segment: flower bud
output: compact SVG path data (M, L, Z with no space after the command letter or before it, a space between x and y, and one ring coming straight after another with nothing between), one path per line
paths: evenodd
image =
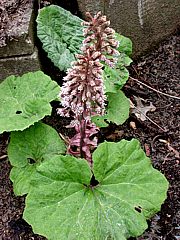
M92 58L94 60L98 58L100 55L101 57L101 52L96 51L96 52L93 53Z

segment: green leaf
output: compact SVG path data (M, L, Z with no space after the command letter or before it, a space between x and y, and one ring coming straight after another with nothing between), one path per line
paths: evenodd
M118 50L120 53L124 53L129 56L132 54L132 42L129 38L124 36L117 33L115 33L116 38L119 42L119 45Z
M168 186L168 182L163 175L152 167L149 160L141 148L139 142L136 140L129 141L123 140L121 142L115 143L107 142L100 144L93 154L93 171L96 179L100 184L94 186L91 180L92 173L90 168L85 160L75 158L71 156L60 156L42 163L38 168L39 177L36 177L36 188L33 188L26 198L26 205L23 217L32 226L35 233L45 236L50 240L60 240L58 239L77 240L99 240L104 239L125 240L131 236L135 237L141 235L147 227L146 219L156 213L165 199Z
M105 66L104 73L103 71L103 76L105 88L105 92L108 93L114 93L118 92L118 90L122 88L128 79L129 78L129 74L128 70L124 67L122 66L119 68L110 68L109 66Z
M123 53L120 53L118 60L117 66L121 67L124 66L128 66L132 63L132 59L130 57Z
M11 170L10 175L10 179L13 183L13 190L16 196L23 196L23 195L28 193L31 187L30 181L32 177L36 174L36 168L35 164L27 164L27 165L21 168L22 167L13 167Z
M11 131L22 130L28 127L46 116L51 114L51 107L50 102L57 98L60 88L57 83L51 80L52 79L40 71L31 73L27 73L20 77L11 76L5 79L0 85L0 133L7 131Z
M122 124L127 120L129 116L129 112L130 104L128 99L120 89L117 93L108 93L108 100L107 113L103 116L96 116L92 117L92 121L99 127L106 127L108 126L107 122L112 122L118 125Z
M106 93L110 92L115 93L124 86L129 77L129 73L127 69L125 68L131 64L132 60L128 55L130 55L132 51L132 43L130 39L116 33L115 35L117 39L120 43L120 45L118 49L120 53L119 58L118 56L118 61L115 67L114 68L110 68L110 67L106 65L103 73L103 77L105 86L105 91Z
M48 54L48 56L51 60L59 69L64 71L71 66L71 62L75 60L75 54L80 52L80 48L82 44L83 38L84 40L83 33L83 26L81 26L82 20L76 16L73 15L68 11L58 6L53 5L40 9L37 21L37 33L39 38L43 44L43 48Z
M159 211L162 203L166 197L167 187L168 189L168 183L164 176L158 171L154 169L151 165L150 159L146 157L145 153L140 147L139 143L135 138L129 142L125 140L123 140L117 143L107 142L100 144L93 154L94 168L94 173L100 185L99 192L102 196L107 194L115 209L119 207L119 214L123 220L131 230L129 231L130 235L127 237L141 235L147 226L145 219L151 217L155 212ZM113 210L110 209L109 213L113 214Z
M20 131L11 133L11 138L10 143L8 147L8 156L11 163L13 167L11 171L10 178L12 180L15 194L18 195L22 195L28 193L30 188L30 184L31 178L33 178L36 173L36 169L42 162L52 158L57 155L64 154L66 150L64 142L61 139L56 131L51 127L45 124L41 123L37 123L34 125L20 133Z
M107 118L107 114L103 115L105 116L93 116L91 119L96 126L100 128L104 127L108 127L109 125L108 121L107 120L108 116Z
M122 124L128 119L129 115L129 108L130 106L128 98L126 97L122 91L120 91L116 93L109 93L108 96L108 109L107 113L108 117L108 121L111 121L117 124L118 125Z

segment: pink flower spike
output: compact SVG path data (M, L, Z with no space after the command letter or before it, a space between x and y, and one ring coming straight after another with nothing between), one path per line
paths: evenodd
M76 134L69 140L68 153L78 157L85 158L92 166L92 158L91 153L97 146L97 139L96 135L99 130L94 123L91 122L91 116L103 115L105 112L105 105L106 97L104 92L103 75L103 66L102 62L109 65L110 67L114 67L117 61L118 51L117 49L118 43L115 38L113 29L109 27L111 21L107 21L106 16L102 16L101 12L98 12L94 17L89 13L87 13L87 21L81 23L84 27L83 34L85 38L82 44L81 50L81 54L76 54L76 61L71 64L71 68L67 70L67 76L62 80L64 80L60 95L62 108L60 108L56 111L62 116L70 116L72 120L70 124L66 127L75 128Z

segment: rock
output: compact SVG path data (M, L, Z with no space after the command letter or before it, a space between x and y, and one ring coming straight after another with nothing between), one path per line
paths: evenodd
M84 16L86 11L90 11L91 13L95 13L98 11L102 11L111 21L111 26L119 33L131 38L133 42L134 51L134 56L138 56L141 55L164 38L172 33L180 23L180 4L179 0L135 0L83 0L78 0L79 8Z
M38 57L37 50L36 50L30 55L16 57L12 57L1 59L0 60L0 70L1 68L0 75L0 82L4 80L7 76L14 75L18 76L19 75L23 75L24 73L31 72L35 71L40 69L40 65Z
M35 14L33 10L33 6L32 1L26 0L22 1L21 5L17 5L17 0L11 0L9 4L6 1L2 3L4 10L2 13L4 13L4 26L3 32L0 36L5 38L5 43L3 47L0 47L0 57L13 56L23 55L28 54L32 54L34 50L34 32ZM12 5L15 4L15 6Z
M2 5L3 13L5 18L3 28L3 32L1 31L0 37L4 39L4 41L0 48L0 66L1 70L0 75L0 82L8 76L11 75L21 75L26 72L31 71L39 70L40 66L38 57L38 53L35 47L34 41L35 21L35 14L33 8L33 1L29 0L24 0L20 3L16 0L12 0L9 2L2 0Z

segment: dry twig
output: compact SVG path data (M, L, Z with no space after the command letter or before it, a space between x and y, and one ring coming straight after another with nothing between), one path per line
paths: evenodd
M172 98L180 100L180 97L171 95L169 94L164 93L151 87L144 83L140 81L139 80L132 77L129 78L131 79L138 83L139 84L140 84L147 87L148 88L158 93Z
M7 157L7 155L2 155L1 157L0 155L0 160L1 160Z

